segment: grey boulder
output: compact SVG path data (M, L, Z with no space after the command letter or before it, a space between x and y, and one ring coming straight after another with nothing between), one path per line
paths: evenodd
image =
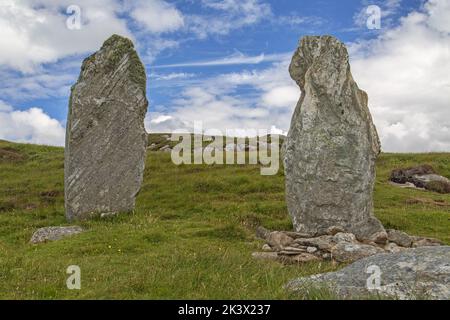
M66 227L47 227L41 228L34 232L31 238L30 243L36 244L45 242L50 241L54 241L62 239L66 237L81 233L84 230L80 227L76 226L70 226Z
M337 272L328 273L316 275L291 281L286 287L288 290L303 294L314 289L327 289L344 298L362 298L374 295L399 299L450 299L450 247L445 245L440 247L426 247L414 249L409 249L396 253L379 254L358 261ZM379 283L374 279L379 278Z

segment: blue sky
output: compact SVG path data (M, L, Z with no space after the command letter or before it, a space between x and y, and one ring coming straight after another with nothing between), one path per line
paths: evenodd
M360 87L369 93L371 110L385 151L450 151L450 87L448 75L450 68L450 0L320 0L316 1L296 0L138 0L134 1L106 0L93 1L83 0L0 0L0 77L0 138L17 141L63 145L69 88L76 81L83 58L94 52L109 35L118 33L132 38L147 70L149 110L145 125L149 131L158 132L192 128L192 121L203 120L205 128L230 129L268 129L286 134L300 91L289 76L287 66L300 38L306 35L332 34L348 45L354 76ZM81 10L81 28L73 31L66 27L66 8L77 4ZM377 5L381 10L381 30L369 30L365 24L369 16L366 11L369 5Z

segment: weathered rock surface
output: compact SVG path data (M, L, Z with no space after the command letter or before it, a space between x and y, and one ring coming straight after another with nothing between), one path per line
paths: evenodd
M443 176L438 175L433 168L429 165L422 165L410 168L402 169L394 169L391 173L390 181L404 187L413 186L419 188L444 194L450 193L450 179Z
M436 246L441 246L444 244L437 239L413 236L410 236L404 232L392 229L389 229L385 238L380 236L382 232L374 234L371 240L367 240L363 242L359 241L354 234L350 233L340 232L334 233L339 230L334 228L328 231L335 235L324 235L315 237L311 237L307 234L284 231L271 231L261 226L256 229L257 237L266 241L262 248L262 252L258 252L254 253L254 258L276 260L283 263L295 263L306 262L316 260L330 260L341 263L350 263L364 258L382 253L397 253L419 247ZM311 256L316 257L311 260Z
M412 247L416 248L420 247L437 246L442 246L443 244L443 242L437 239L432 238L422 237L413 236L412 239L413 240Z
M320 235L327 234L328 227L339 227L356 235L359 240L367 239L377 232L384 232L383 226L373 215L373 202L372 198L375 175L375 161L380 151L379 139L368 108L368 96L364 91L360 90L351 75L347 50L343 44L331 36L308 36L303 38L292 59L290 70L291 76L301 88L302 94L293 116L286 146L285 165L287 205L296 231Z
M147 138L144 122L148 104L146 97L146 77L145 70L130 40L119 36L114 35L105 42L100 50L84 60L78 81L72 88L70 100L67 127L65 157L65 194L66 216L68 220L85 219L103 213L133 211L135 204L135 198L140 189L143 177Z
M360 260L337 272L316 275L291 281L286 287L290 290L300 292L310 290L314 287L330 289L338 295L349 298L354 298L377 294L402 299L428 298L435 299L450 299L450 247L446 246L430 247L406 250L395 254L380 254ZM369 267L378 267L380 272L380 287L369 279L372 272Z
M389 229L388 231L387 229L388 236L388 240L400 246L405 247L411 247L412 243L412 239L409 235L404 232L397 230Z
M266 239L268 244L273 248L277 250L281 250L293 242L293 239L282 232L275 231L268 234Z
M62 239L66 237L81 233L84 230L80 227L76 226L69 226L67 227L46 227L38 229L32 236L30 242L31 243L35 244L50 241L54 241Z
M385 251L378 247L370 245L353 243L340 242L331 249L331 255L333 259L339 262L351 262L359 260L363 258L375 255L379 253L383 253Z

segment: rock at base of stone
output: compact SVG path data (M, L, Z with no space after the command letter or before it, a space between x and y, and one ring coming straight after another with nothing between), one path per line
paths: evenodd
M266 260L277 261L278 259L278 254L275 252L256 252L252 253L252 255L253 258L259 260Z
M384 250L378 247L370 245L362 244L350 243L340 242L332 248L331 253L331 257L338 262L352 262L371 256L384 252Z
M134 210L136 197L141 187L144 172L147 138L144 122L148 104L146 97L146 78L145 69L137 54L131 40L113 34L103 45L101 49L83 61L79 78L71 90L66 135L65 160L65 198L66 216L69 221L88 219L103 213L112 213L129 212Z
M336 227L343 231L355 234L360 241L367 240L376 233L385 232L382 224L373 216L373 190L375 179L375 161L380 151L379 139L369 111L367 94L359 89L350 72L349 57L345 45L332 36L307 36L302 39L299 47L293 56L289 71L292 78L300 87L302 94L294 113L286 143L285 160L286 196L288 209L295 231L319 236L335 232L329 228Z
M411 237L407 234L404 232L398 230L390 229L388 231L387 229L388 239L389 241L403 247L411 247L413 242Z
M276 250L281 250L293 242L293 239L282 232L275 231L270 233L269 233L266 238L267 242L270 246L272 248Z
M406 250L401 252L388 254L380 254L360 260L339 271L294 280L288 283L286 287L289 291L301 293L316 288L326 288L338 295L345 298L362 298L375 295L399 299L431 299L450 300L450 246L444 246L440 247L428 247ZM380 287L368 280L373 273L380 271Z
M256 231L257 236L267 241L261 249L268 255L262 254L265 258L270 257L284 263L299 263L303 261L328 260L343 263L350 263L364 258L382 253L395 253L402 252L411 248L431 246L440 246L444 244L436 239L413 236L410 236L404 232L397 230L389 229L386 235L385 232L375 233L370 241L360 242L353 233L337 232L334 231L340 231L333 227L330 233L335 235L324 235L316 237L311 237L303 233L304 238L299 236L303 234L287 231L271 231L260 226ZM308 259L309 255L313 255L318 259ZM255 258L260 258L257 253ZM299 254L300 258L295 259Z
M46 227L38 229L31 237L30 243L36 244L45 242L50 241L55 241L83 232L82 228L78 226L69 226L65 227Z

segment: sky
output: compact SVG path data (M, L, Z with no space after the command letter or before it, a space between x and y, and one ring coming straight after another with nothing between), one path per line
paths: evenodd
M331 34L345 43L349 50L353 75L360 88L368 92L370 109L385 152L417 152L450 151L450 0L173 0L0 0L0 138L13 141L63 146L70 88L77 80L82 60L100 48L102 43L113 33L131 38L147 70L147 97L150 103L145 122L148 132L169 132L180 129L193 130L193 121L203 121L203 129L266 129L274 133L287 134L292 115L301 92L288 73L289 62L302 36ZM380 28L369 28L367 22L373 21L373 5L381 9ZM72 27L76 17L80 18L79 28Z

